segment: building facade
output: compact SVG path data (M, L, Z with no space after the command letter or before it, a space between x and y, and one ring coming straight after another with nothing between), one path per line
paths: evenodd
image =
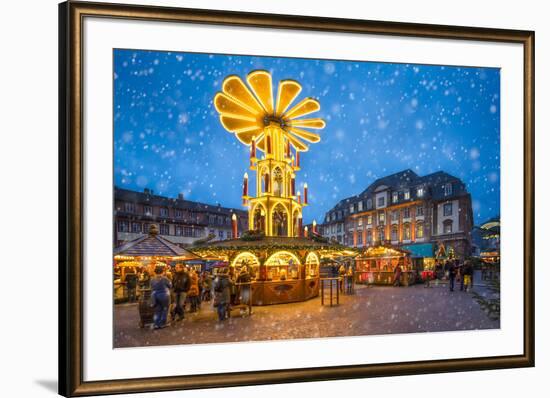
M186 200L181 193L176 199L157 195L151 190L146 189L142 192L128 190L115 187L114 198L114 242L115 246L135 239L148 233L150 224L158 224L160 235L179 245L189 245L198 240L213 235L213 240L233 239L231 219L234 213L237 217L239 235L248 228L248 216L246 211Z
M378 179L358 195L341 200L336 206L326 213L324 223L318 227L322 235L346 245L356 247L366 247L384 243L405 248L417 253L432 253L436 245L442 244L457 257L463 258L471 255L471 234L473 223L473 215L470 195L461 180L442 171L420 177L410 169Z

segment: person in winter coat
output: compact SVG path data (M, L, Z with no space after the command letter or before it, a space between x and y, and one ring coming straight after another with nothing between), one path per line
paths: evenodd
M190 280L190 286L189 290L187 294L188 295L191 306L191 311L189 312L196 312L198 309L199 286L199 279L197 274L195 270L191 270L189 274Z
M145 267L141 271L139 278L139 285L141 289L150 289L150 286L151 276L149 272Z
M211 299L212 282L212 278L209 272L203 272L201 281L203 289L202 290L202 295L201 300L204 301L210 301Z
M228 316L231 297L231 293L232 283L227 272L220 272L217 276L213 283L214 291L214 306L216 307L219 321L225 320Z
M127 274L125 276L125 280L128 298L129 302L133 302L136 301L136 291L138 279L137 274L136 274L134 269L132 267Z
M240 284L250 283L251 279L250 275L246 266L242 268L236 281L237 283L237 302L248 305L250 296L250 285L245 285L241 286Z
M344 290L344 278L346 274L346 269L344 265L343 264L339 267L338 271L339 281L339 288L342 293Z
M449 288L452 293L454 290L455 281L457 272L457 268L455 265L454 261L449 261L447 267L448 265L449 283Z
M172 285L169 279L163 274L165 268L159 265L155 270L155 275L151 280L151 290L152 304L155 309L154 318L154 329L160 329L166 327L168 311L170 306L170 290Z
M186 298L187 298L187 294L190 288L190 277L185 267L181 264L177 264L172 283L175 297L175 307L172 316L173 319L181 320L184 319Z
M462 277L461 282L461 290L465 290L467 292L469 288L473 287L472 279L473 275L473 267L470 261L465 261L463 267Z
M394 272L394 276L393 285L396 286L401 286L401 281L400 281L402 273L402 269L400 264L399 264L395 267Z

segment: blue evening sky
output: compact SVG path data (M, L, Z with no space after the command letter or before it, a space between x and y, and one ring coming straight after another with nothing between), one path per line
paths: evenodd
M319 132L322 140L301 156L302 169L297 176L297 187L308 182L310 206L304 210L304 222L323 221L324 213L342 199L360 193L377 178L409 168L422 175L442 170L463 179L472 195L475 221L479 223L500 213L500 74L498 69L343 61L219 55L133 50L114 50L114 174L116 186L134 190L153 189L157 194L175 197L180 191L190 200L241 208L242 179L245 171L254 179L256 175L248 169L248 149L221 126L212 100L226 75L237 74L243 78L254 69L266 69L272 73L274 88L281 79L296 79L304 88L297 101L306 96L319 98L322 110L314 115L325 119L327 127Z

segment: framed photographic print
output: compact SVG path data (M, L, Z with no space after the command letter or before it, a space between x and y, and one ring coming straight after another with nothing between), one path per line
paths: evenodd
M71 396L154 391L534 366L534 32L523 31L93 3L65 2L59 6L60 46L60 394Z

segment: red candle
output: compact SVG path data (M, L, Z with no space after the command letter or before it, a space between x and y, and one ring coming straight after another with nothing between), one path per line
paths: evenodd
M289 159L290 155L290 143L287 139L286 144L286 157L288 157Z
M267 154L271 154L271 137L268 135L266 138L266 140Z
M295 178L293 177L291 177L291 196L295 196Z
M300 167L300 153L298 150L296 153L296 167Z
M308 202L308 187L306 182L304 185L304 204L307 204Z
M252 138L251 147L250 156L251 158L255 158L256 156L256 145L255 141L256 137L254 137Z
M236 214L233 214L232 217L232 232L233 238L237 238L238 234L237 219Z
M312 224L312 233L314 233L314 235L317 231L316 224L317 226L316 221L315 219Z
M248 195L248 177L247 173L244 174L243 185L243 197L249 196Z
M306 237L308 237L308 228L306 225L304 228L304 237L308 238Z
M297 200L298 204L301 204L301 194L299 191L297 194Z
M298 236L301 237L302 237L302 218L301 214L299 215L298 216Z

